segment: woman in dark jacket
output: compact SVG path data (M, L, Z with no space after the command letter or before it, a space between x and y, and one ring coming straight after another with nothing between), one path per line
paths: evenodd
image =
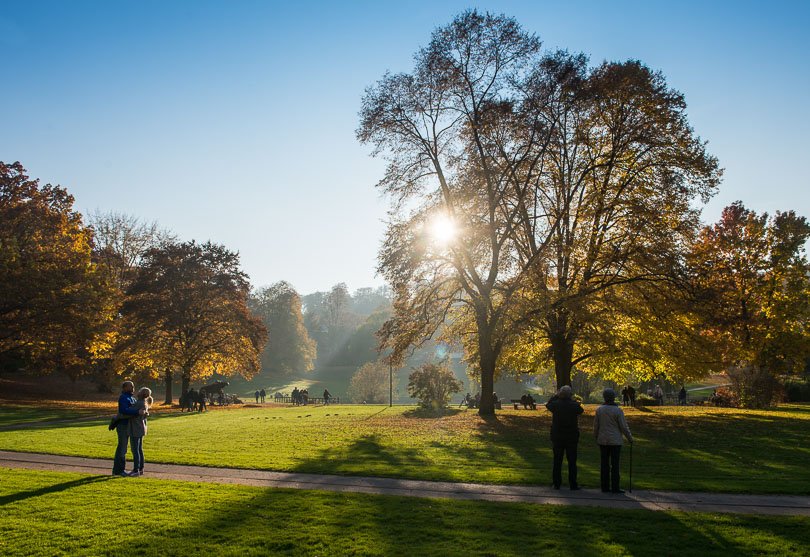
M579 490L580 488L577 482L577 448L579 437L578 416L584 412L581 404L572 398L573 393L570 386L565 385L547 402L546 407L552 414L551 437L553 448L553 469L552 473L553 485L555 489L560 489L562 478L561 468L564 454L568 462L568 474L569 486L571 490Z

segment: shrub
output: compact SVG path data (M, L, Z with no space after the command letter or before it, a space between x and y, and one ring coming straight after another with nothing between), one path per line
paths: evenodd
M728 387L718 387L715 392L717 399L716 403L718 406L729 407L739 407L741 404L736 390Z
M798 379L790 379L785 382L785 399L789 402L810 402L810 381Z
M389 367L381 361L373 361L365 364L359 368L352 377L348 391L349 396L353 402L360 403L383 403L388 401L390 384ZM397 387L396 382L396 377L394 377L394 395L396 396Z
M635 399L636 403L636 406L645 406L656 405L656 401L655 398L644 393L637 394Z
M426 363L415 369L409 376L408 391L411 397L418 399L422 407L438 410L446 406L452 394L460 391L462 387L461 382L457 380L450 369L444 364Z
M746 408L763 408L771 405L781 399L781 385L770 369L752 365L730 368L728 374L732 384L733 397L739 406Z

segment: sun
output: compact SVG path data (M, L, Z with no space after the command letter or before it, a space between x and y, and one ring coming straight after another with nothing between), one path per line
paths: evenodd
M454 220L449 216L445 214L436 214L430 221L428 227L428 233L435 244L442 246L446 246L452 243L456 238L458 234L458 227Z

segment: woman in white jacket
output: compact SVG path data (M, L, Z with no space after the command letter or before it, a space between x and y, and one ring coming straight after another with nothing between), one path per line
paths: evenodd
M597 442L600 447L601 465L600 469L601 475L601 492L624 493L620 488L620 453L623 443L622 434L631 445L633 438L626 421L623 411L615 402L616 395L614 389L606 388L603 392L604 403L597 408L594 423L594 432Z

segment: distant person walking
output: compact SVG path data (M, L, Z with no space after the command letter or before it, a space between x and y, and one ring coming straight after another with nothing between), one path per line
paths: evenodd
M577 480L577 447L579 438L578 417L584 412L581 404L572 398L572 390L570 386L565 385L547 402L546 407L552 414L551 435L553 450L553 464L552 477L554 489L560 489L562 482L562 463L564 454L568 463L568 483L571 490L580 490Z
M628 394L630 401L630 406L635 407L636 392L635 388L631 385L628 385L627 390L628 390Z
M630 401L629 392L629 386L625 386L622 390L621 392L622 396L622 404L625 406L629 405Z
M112 474L119 476L126 476L126 456L128 447L129 435L129 422L132 417L136 416L143 415L144 410L135 407L136 400L132 394L134 390L134 384L130 381L124 381L122 385L122 391L118 400L118 411L116 428L117 438L117 445L115 453Z
M324 405L328 405L331 398L331 394L329 393L328 389L324 389L323 395Z
M658 406L663 406L664 402L664 393L662 388L660 384L658 386L657 384L654 393L654 397Z
M260 398L260 393L257 389L254 394L255 400L255 401L258 405Z
M601 488L602 492L625 493L620 488L620 456L623 443L622 434L631 445L633 438L626 421L623 410L615 403L616 395L614 389L606 388L603 392L604 403L597 408L594 423L594 434L600 449L600 468Z
M259 393L262 405L263 403L264 405L266 398L266 392L264 388L262 388Z
M133 469L129 475L132 476L138 476L143 475L144 469L143 439L147 433L147 418L153 399L149 388L143 387L138 392L136 402L133 407L139 409L139 415L132 417L129 421L129 430L130 444L133 457Z
M684 385L682 387L678 394L679 405L681 405L685 406L687 403L687 392Z

